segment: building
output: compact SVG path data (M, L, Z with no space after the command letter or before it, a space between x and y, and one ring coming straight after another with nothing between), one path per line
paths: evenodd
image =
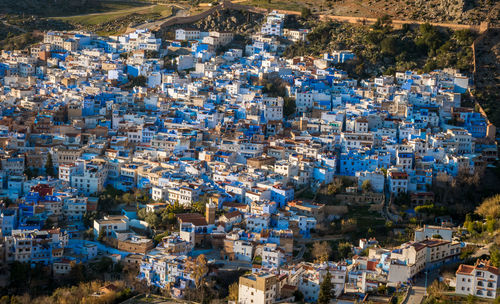
M185 28L187 29L177 29L175 32L175 39L178 40L195 40L200 39L200 31L195 29L189 29Z
M456 273L456 286L455 290L457 294L472 295L484 298L497 299L497 289L499 286L499 277L500 273L498 268L491 266L489 261L477 260L475 265L472 266L463 264L460 265Z
M263 274L256 273L239 277L239 283L238 304L270 304L275 302L278 297L279 293L279 287L278 280L276 275L263 273Z

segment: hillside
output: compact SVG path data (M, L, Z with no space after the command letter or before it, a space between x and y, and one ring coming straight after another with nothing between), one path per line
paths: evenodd
M499 103L500 97L500 30L496 29L497 30L490 29L485 34L485 35L478 44L477 49L477 69L478 71L475 78L476 82L476 96L478 101L482 106L487 114L491 122L498 126L500 123L500 107Z
M376 18L385 15L390 15L393 19L416 20L430 22L445 22L469 24L478 24L483 21L487 21L498 24L500 19L500 1L490 0L375 0L275 0L245 0L243 1L233 1L238 3L256 6L271 9L298 10L303 7L309 7L313 13L347 16L368 17L372 17Z
M465 72L471 71L472 55L471 45L476 33L465 30L458 31L444 30L440 31L429 25L423 25L418 28L413 29L406 27L400 30L392 28L390 19L380 19L380 22L372 26L353 25L330 22L317 23L309 34L307 43L296 43L287 48L284 55L290 57L309 55L318 56L325 52L343 49L351 49L356 55L356 59L339 67L345 70L351 75L360 78L383 74L392 74L396 71L404 71L412 69L422 69L425 73L438 68L454 67Z
M49 16L54 16L69 15L97 11L101 8L102 0L2 0L0 3L0 14L19 14L26 15Z

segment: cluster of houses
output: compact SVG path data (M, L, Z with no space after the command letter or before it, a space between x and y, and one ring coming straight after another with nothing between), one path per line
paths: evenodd
M384 197L410 194L412 206L434 202L429 188L435 179L450 181L462 174L475 174L496 159L495 127L481 114L461 104L461 97L469 88L469 79L452 68L423 74L410 71L358 81L334 66L354 58L353 52L342 50L326 53L321 57L282 58L283 37L293 41L306 40L308 29L284 29L284 15L273 11L244 49L232 47L233 33L182 28L175 30L175 40L161 40L146 29L119 36L104 37L82 32L46 32L43 41L26 51L2 51L0 58L0 197L4 198L0 211L1 261L51 265L55 274L68 274L71 262L85 262L98 256L98 251L104 251L115 260L138 268L140 277L152 285L171 288L174 294L182 297L182 290L194 282L188 267L195 248L210 246L217 251L216 260L248 266L253 273L239 278L240 303L267 303L291 296L298 289L310 303L316 301L323 276L330 271L337 297L349 290L365 292L386 283L405 284L423 271L457 258L461 247L444 227L442 233L422 231L414 241L392 249L380 248L374 240L362 240L353 259L341 262L306 263L294 260L294 240L309 237L337 216L326 212L325 205L295 198L295 191L315 190L332 183L338 175L357 182L342 199L358 195L357 204L381 203ZM206 212L175 214L179 229L156 244L140 232L152 228L138 216L137 208L123 207L121 214L107 215L93 222L93 237L101 242L83 241L84 217L98 208L98 195L108 187L127 192L136 189L147 191L155 202L139 207L158 213L171 203L188 208L203 199ZM481 275L499 274L493 266L460 267L457 291L492 297L488 283L481 295L478 291ZM285 97L270 93L268 84L277 82L285 88Z

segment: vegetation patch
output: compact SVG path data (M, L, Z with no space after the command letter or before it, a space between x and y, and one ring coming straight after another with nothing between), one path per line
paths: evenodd
M308 41L296 43L288 47L284 54L287 57L304 56L308 55L318 56L325 52L336 50L351 50L356 54L356 59L337 66L357 78L365 78L381 74L393 74L397 71L416 70L420 72L429 72L433 70L452 67L465 71L472 70L472 54L471 45L475 37L474 33L468 30L452 31L439 29L428 24L424 24L417 28L406 26L401 29L393 29L390 17L381 18L372 26L365 26L353 25L331 22L322 22L317 24L307 36Z

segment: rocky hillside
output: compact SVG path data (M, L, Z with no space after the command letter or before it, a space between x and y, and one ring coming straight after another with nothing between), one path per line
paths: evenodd
M325 14L366 17L380 17L387 14L396 19L400 19L417 20L431 22L447 22L469 24L479 24L483 21L488 21L496 24L500 24L500 1L496 0L318 0L314 1L294 0L288 0L292 2L299 2L304 6L308 6L313 12Z
M189 25L189 27L195 28L204 31L230 31L239 34L247 34L252 32L256 27L261 25L264 17L263 15L244 11L226 9L217 12L195 23ZM182 28L187 26L185 25L177 25L166 28L165 31L170 31L176 28Z
M476 97L488 115L489 120L498 127L500 124L500 62L500 30L495 30L489 29L479 42L476 50L477 54L477 73L475 78L476 90Z

